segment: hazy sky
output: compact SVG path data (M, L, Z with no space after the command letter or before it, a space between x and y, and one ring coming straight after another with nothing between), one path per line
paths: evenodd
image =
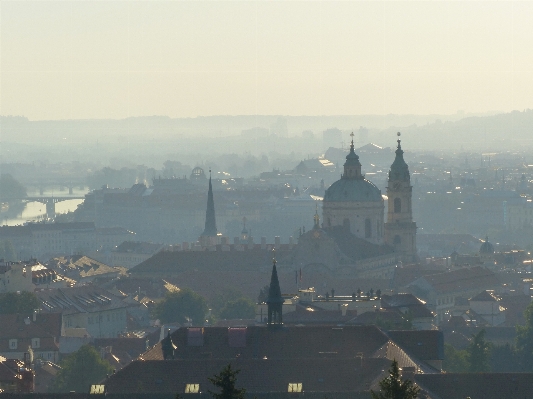
M31 119L114 118L148 115L168 115L172 117L231 114L336 115L343 114L432 113L479 112L533 108L533 1L372 2L354 1L234 1L2 1L0 5L1 38L0 115L24 115Z

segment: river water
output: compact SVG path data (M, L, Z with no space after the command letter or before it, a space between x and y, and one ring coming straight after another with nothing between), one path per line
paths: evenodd
M27 222L34 221L41 221L46 218L46 205L38 202L27 202L24 206L22 211L15 214L12 209L10 210L5 209L0 212L0 224L12 226L21 225ZM74 188L72 194L69 194L68 190L62 190L58 187L44 191L42 195L37 191L28 190L28 197L82 197L88 192L88 188ZM67 213L67 212L76 210L77 206L83 202L83 199L69 199L55 204L55 208L56 214Z

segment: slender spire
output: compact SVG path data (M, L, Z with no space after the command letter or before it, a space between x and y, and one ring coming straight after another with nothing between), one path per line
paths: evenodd
M272 326L281 325L282 323L282 306L284 301L282 297L279 282L276 266L276 260L274 257L270 284L269 289L269 294L266 302L268 306L268 325Z
M217 230L215 216L215 212L213 194L211 176L211 170L209 170L210 175L209 180L208 198L207 203L206 215L204 233L203 231L202 236L217 236Z

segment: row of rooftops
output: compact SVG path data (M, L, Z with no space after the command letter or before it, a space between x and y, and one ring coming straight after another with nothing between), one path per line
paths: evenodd
M120 298L109 292L95 285L85 285L68 288L63 288L37 291L36 294L42 305L42 309L47 312L79 313L77 312L87 313L104 310L111 310L125 308L129 306Z

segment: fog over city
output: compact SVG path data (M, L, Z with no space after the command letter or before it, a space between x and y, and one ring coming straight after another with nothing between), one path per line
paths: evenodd
M530 397L533 385L533 2L525 1L89 1L1 1L0 10L0 394L37 393L46 398L104 394L110 398L155 396L169 399L194 394L203 399L288 399L304 394L312 399L378 398L441 399Z

